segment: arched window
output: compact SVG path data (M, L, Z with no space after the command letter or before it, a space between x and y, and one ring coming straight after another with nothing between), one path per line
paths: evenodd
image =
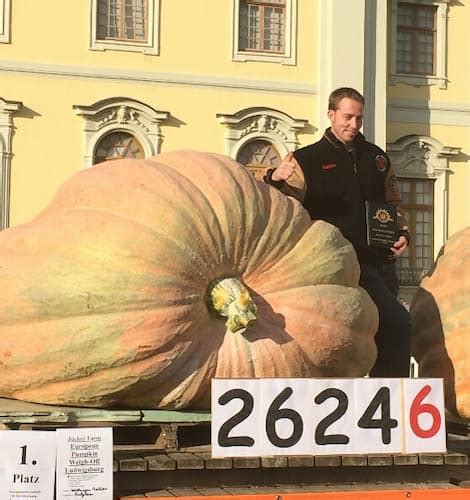
M254 140L245 144L238 152L236 160L247 167L260 181L263 177L267 168L276 168L279 164L281 160L281 155L273 145L268 140Z
M170 116L169 112L156 110L144 103L126 97L115 97L99 101L91 105L75 105L74 109L77 115L83 117L83 167L90 167L96 162L102 161L110 156L115 157L125 157L146 158L159 153L162 140L161 125Z
M104 136L96 145L93 164L96 164L108 160L126 158L137 159L144 158L145 156L144 148L136 138L130 133L121 131L117 131Z
M233 114L217 114L218 122L225 126L225 153L248 167L258 179L262 177L267 167L274 168L287 153L296 149L299 145L297 134L308 126L308 121L303 119L295 119L285 113L271 108L255 107L243 109Z

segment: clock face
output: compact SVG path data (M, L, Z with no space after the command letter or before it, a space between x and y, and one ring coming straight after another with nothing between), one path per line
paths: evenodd
M102 139L98 144L95 151L94 163L99 163L107 160L127 158L136 159L144 158L145 157L143 148L137 139L132 134L125 132L113 132Z
M261 180L268 168L276 168L280 163L281 159L279 153L270 142L263 140L256 140L248 143L240 150L237 156L237 161L246 166L254 175L257 179Z

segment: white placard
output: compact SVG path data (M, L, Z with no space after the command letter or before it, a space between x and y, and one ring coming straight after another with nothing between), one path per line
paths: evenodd
M404 380L406 434L406 453L423 452L442 452L446 451L445 416L444 409L444 402L443 383L442 379L426 379L412 379Z
M312 441L310 453L318 455L355 453L356 445L354 438L354 399L350 396L354 396L354 379L316 379L315 385L306 379L305 383L314 387L314 395L312 403L314 405Z
M5 500L51 500L54 496L54 480L56 453L56 432L40 431L26 431L6 430L0 432L0 499Z
M316 455L335 454L444 452L446 440L443 394L443 384L441 379L384 379L380 378L320 379L212 379L212 453L214 457L262 456L273 455Z
M212 408L217 408L217 412L212 414L211 432L212 452L213 457L223 457L229 455L234 457L243 456L254 456L259 454L259 446L257 433L252 431L257 430L259 423L260 379L212 379Z
M57 500L84 498L91 500L113 500L113 441L111 428L74 428L72 429L57 429Z
M312 394L304 391L311 387L306 387L303 379L296 379L260 379L260 396L261 400L260 413L264 418L261 424L265 431L260 433L258 450L260 455L284 455L287 448L291 454L309 454L312 431L311 421L312 407Z
M399 453L403 451L403 436L402 387L400 379L367 378L369 379L355 379L355 414L357 419L355 431L355 448L362 453Z

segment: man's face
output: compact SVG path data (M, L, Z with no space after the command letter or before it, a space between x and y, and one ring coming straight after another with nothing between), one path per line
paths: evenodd
M363 111L363 107L361 103L348 97L344 97L340 101L336 110L329 110L328 114L331 124L331 129L334 135L341 141L346 144L351 143L357 135L362 125Z

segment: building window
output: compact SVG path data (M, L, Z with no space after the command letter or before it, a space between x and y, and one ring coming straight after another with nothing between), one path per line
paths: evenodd
M144 149L137 139L131 134L127 132L118 131L109 134L102 138L98 143L95 150L94 160L94 164L109 160L120 159L141 159L145 157Z
M119 40L143 42L147 42L147 14L148 8L146 0L98 0L97 29L97 40Z
M387 144L387 152L400 183L405 214L410 225L411 233L410 247L406 254L397 259L400 275L400 298L407 304L411 304L422 274L428 270L448 236L448 209L449 177L452 172L449 166L449 161L460 154L461 148L444 146L440 142L429 136L409 135L400 138L394 142Z
M294 151L299 146L298 133L304 130L308 124L307 120L293 118L283 112L270 108L254 107L241 110L234 114L217 114L217 119L225 128L225 154L250 167L257 177L264 171L266 166L273 166L279 159L284 157L290 151Z
M296 46L295 42L296 10L297 0L234 0L234 26L233 57L236 61L259 60L280 62L286 64L295 64L295 54Z
M444 89L447 83L446 70L447 35L448 0L409 0L405 2L397 0L391 0L391 58L390 79L391 83L408 83L414 85L430 85L435 84Z
M158 54L158 17L160 0L92 0L92 27L91 48L98 50L113 50L136 51L153 54Z
M398 3L398 10L397 37L397 49L396 56L397 72L404 73L430 75L434 75L434 61L436 30L435 24L436 12L436 6L419 5L404 3Z
M284 0L242 0L240 5L239 18L239 24L240 28L239 35L239 48L243 51L255 51L279 53L284 53L285 41L285 26L286 8Z
M418 285L424 275L430 268L434 260L434 248L433 244L434 238L434 181L430 179L421 179L403 178L399 180L402 197L403 207L406 214L412 236L409 247L404 255L397 262L399 267L400 285L413 286Z
M265 173L268 168L276 168L279 164L281 160L280 154L274 146L269 141L263 140L254 140L245 144L239 151L237 155L236 160L247 167L252 172L256 179L262 180Z
M0 43L10 43L10 26L11 22L10 18L11 6L11 0L0 0Z
M159 111L141 102L128 98L119 97L102 100L90 105L73 105L75 113L83 119L83 167L89 167L96 163L109 159L122 158L145 158L153 156L159 153L163 137L161 131L161 124L170 117L170 113L165 111Z

